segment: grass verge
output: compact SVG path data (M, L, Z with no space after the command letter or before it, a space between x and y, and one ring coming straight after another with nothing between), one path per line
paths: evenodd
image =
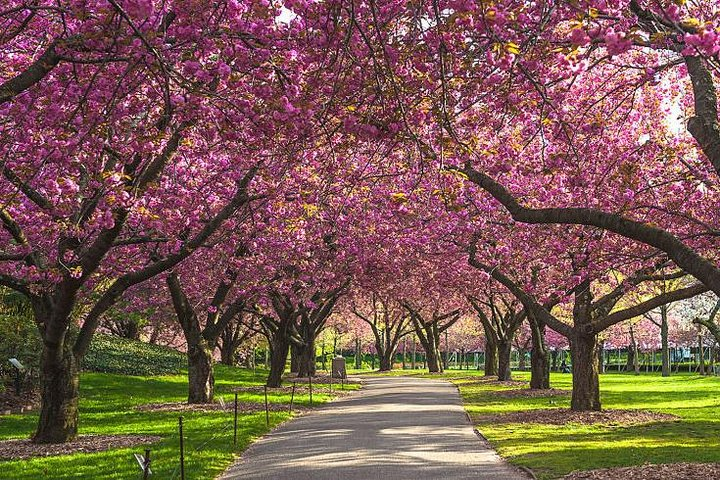
M603 374L601 378L601 401L604 409L637 409L677 415L680 421L658 422L635 426L570 424L560 425L506 423L498 422L478 424L478 428L503 457L512 463L532 469L540 480L558 478L572 471L635 465L686 462L720 462L720 378L684 374L664 378L656 374L629 375L625 374ZM570 399L568 395L528 398L508 398L497 395L498 391L519 388L475 381L467 372L451 371L445 375L458 385L467 411L473 416L502 414L532 409L569 408ZM560 389L572 389L571 375L552 373L551 386ZM529 380L529 373L519 372L512 376L517 380Z
M139 412L134 408L141 404L183 401L187 394L187 376L180 375L140 377L101 373L83 373L81 377L80 434L141 434L162 436L163 440L147 447L151 450L153 478L169 479L178 478L179 453L178 412ZM233 448L232 412L183 412L185 435L185 470L187 479L209 479L215 477L232 463L233 459L254 440L268 431L264 411L239 415L237 448ZM130 449L114 449L99 453L87 454L80 453L42 458L0 461L0 479L14 480L107 479L129 479L142 478L132 453L143 453L143 446ZM216 394L231 404L233 387L263 385L267 372L232 368L216 365ZM27 438L34 430L37 420L37 413L0 417L0 439ZM242 392L238 401L263 403L264 399L262 393ZM270 412L270 428L290 418L287 412ZM290 394L269 392L269 402L289 403ZM309 407L309 395L298 395L294 398L297 406ZM315 405L328 401L330 396L315 392L312 397ZM355 389L358 385L348 385L346 389Z

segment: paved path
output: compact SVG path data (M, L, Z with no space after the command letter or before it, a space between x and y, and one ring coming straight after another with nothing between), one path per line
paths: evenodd
M223 480L245 479L312 480L369 480L376 479L445 480L462 479L485 480L519 480L528 478L504 462L494 451L483 446L468 422L455 386L445 381L402 377L375 377L366 379L365 385L358 395L334 402L326 407L284 424L249 448L238 462L225 473Z

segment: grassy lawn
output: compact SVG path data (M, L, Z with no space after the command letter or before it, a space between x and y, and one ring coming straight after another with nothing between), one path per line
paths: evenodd
M681 374L666 378L653 374L632 375L610 373L601 375L601 399L604 409L639 409L668 413L680 417L680 421L655 423L637 426L583 425L578 424L561 426L555 425L504 423L483 423L477 426L502 456L511 462L531 468L541 480L557 478L572 471L650 463L700 462L720 462L720 378ZM474 382L468 375L478 375L476 371L451 371L444 374L459 385L466 409L472 415L500 414L532 409L569 407L570 396L536 398L502 398L493 394L499 390L519 388ZM571 389L571 375L553 373L551 379L552 387L562 389ZM529 380L529 373L514 372L514 380Z
M187 377L182 375L138 377L99 373L84 373L81 379L80 434L146 434L163 436L163 440L151 446L153 478L169 480L180 476L176 469L179 463L179 436L177 430L179 412L138 412L134 407L141 404L183 401L187 394ZM254 440L268 431L264 412L239 415L237 449L233 448L232 412L184 412L185 446L185 470L187 479L210 479L220 473L232 462L236 455ZM143 453L143 445L128 449L115 449L100 453L69 455L13 461L0 461L0 479L17 480L56 479L129 479L140 478L140 471L132 453ZM229 404L233 399L232 387L264 384L266 372L231 368L217 364L215 373L216 381L216 396L222 396ZM27 438L36 426L37 414L0 416L0 439ZM262 393L240 393L239 401L263 403L264 399ZM288 419L290 415L284 412L270 412L271 427ZM290 403L290 394L270 393L269 402ZM309 398L307 394L295 395L295 405L309 406ZM329 401L328 395L313 393L313 404ZM344 388L359 388L356 384Z

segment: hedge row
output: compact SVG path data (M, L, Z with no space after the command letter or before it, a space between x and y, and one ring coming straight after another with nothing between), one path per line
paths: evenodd
M89 371L141 376L152 375L175 374L187 368L187 363L185 355L171 348L141 342L108 335L96 334L93 339L90 348L83 361L83 369Z

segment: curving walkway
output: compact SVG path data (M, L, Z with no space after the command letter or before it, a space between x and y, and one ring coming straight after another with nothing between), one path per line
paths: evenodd
M529 478L506 463L492 450L479 441L467 419L456 387L448 382L408 377L367 377L363 388L358 395L336 401L326 407L283 425L250 447L236 463L220 479L345 480L395 479L428 480L444 479L503 480L523 480Z

